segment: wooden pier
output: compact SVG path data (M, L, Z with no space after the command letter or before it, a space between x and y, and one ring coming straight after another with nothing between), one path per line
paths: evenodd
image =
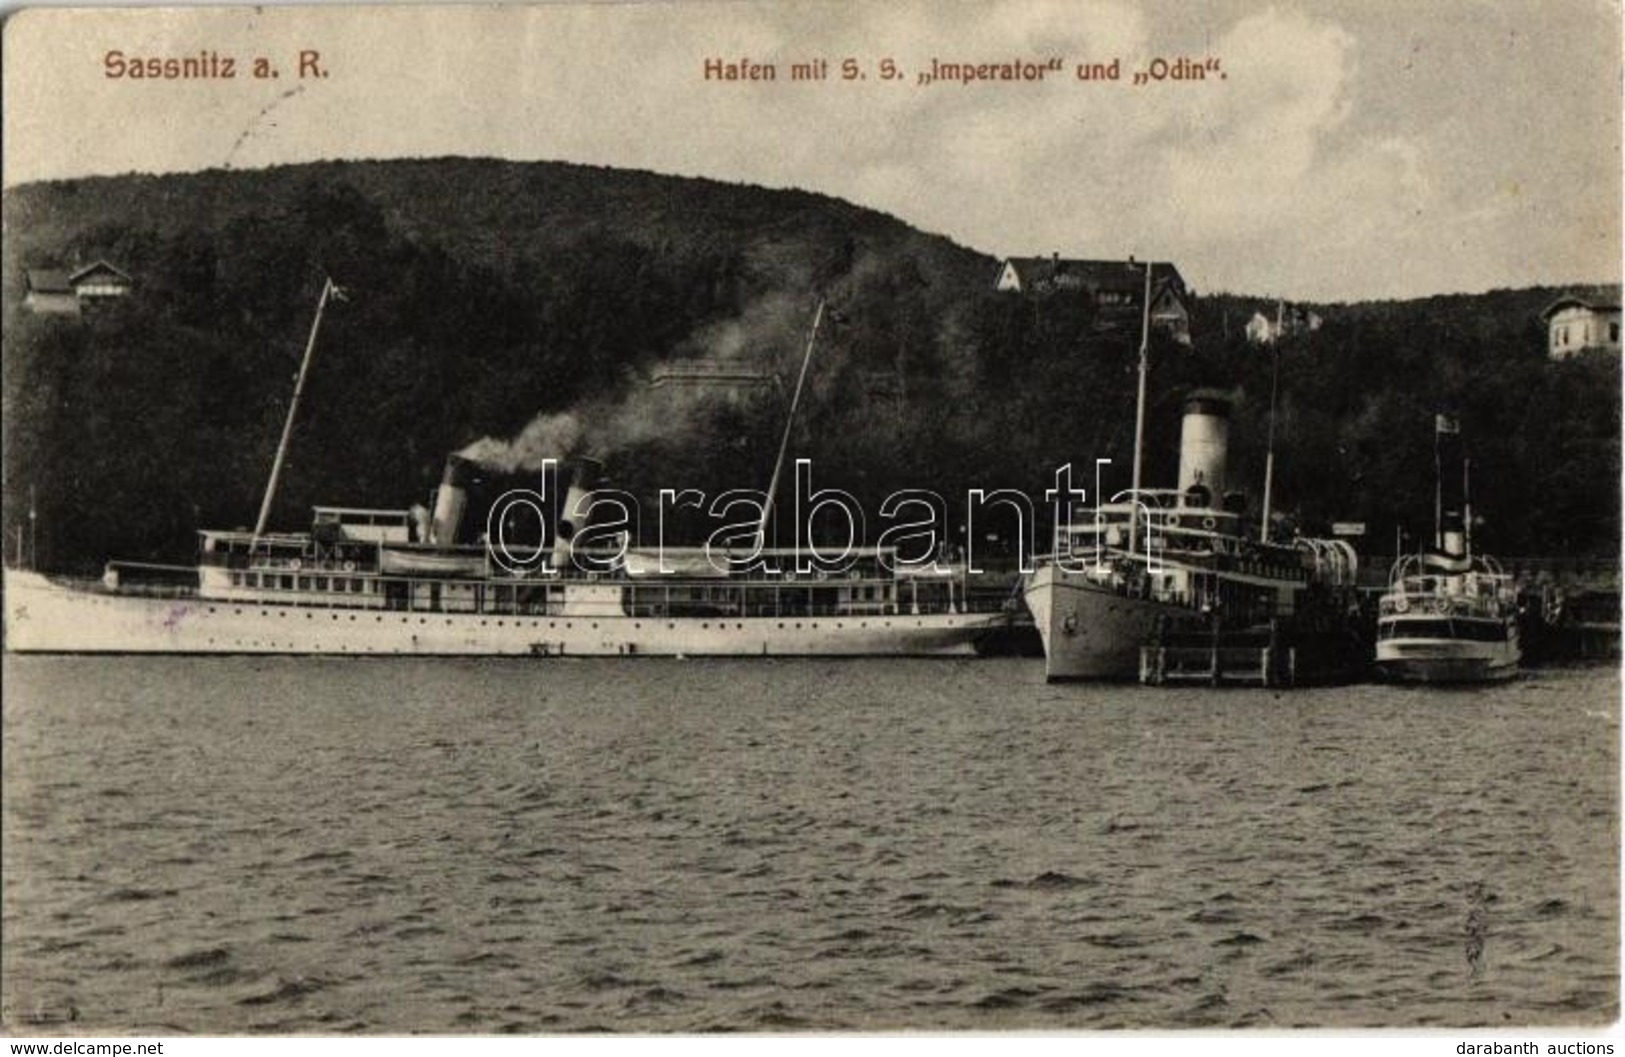
M1168 633L1141 647L1140 664L1140 681L1149 686L1175 685L1284 687L1296 684L1297 653L1294 647L1283 644L1267 630L1250 629L1245 631Z
M1140 647L1140 682L1149 686L1246 686L1271 688L1346 683L1366 677L1371 648L1355 623L1298 625L1287 619L1260 626L1235 630L1203 625L1202 621L1163 625Z

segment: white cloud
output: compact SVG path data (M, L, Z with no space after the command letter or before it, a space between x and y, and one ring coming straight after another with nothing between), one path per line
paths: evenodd
M1161 176L1168 200L1183 221L1219 239L1301 223L1303 204L1339 175L1347 161L1329 157L1332 136L1347 117L1356 64L1354 40L1338 26L1272 9L1239 21L1214 49L1222 58L1227 76L1219 90L1208 92L1189 111L1178 138L1164 145L1160 155Z
M1171 256L1198 286L1338 297L1442 289L1617 274L1619 166L1618 45L1574 53L1564 32L1539 32L1520 11L1446 0L1397 14L1359 2L1251 8L1247 0L1191 8L1168 0L1011 0L1007 2L546 4L524 7L291 8L99 12L8 24L5 182L94 173L196 169L221 164L247 129L238 166L326 158L459 154L574 161L823 191L883 210L991 253ZM185 55L200 44L247 55L320 45L335 74L266 110L288 83L116 83L101 77L100 54L110 48ZM914 85L912 76L931 61L1122 61L1124 77L1152 57L1221 58L1226 80L1135 86L1074 80L1069 69L1042 84ZM781 81L754 85L706 83L705 58L777 62ZM890 56L911 76L904 83L841 82L837 70L848 56L870 64ZM1567 19L1599 41L1619 28L1618 12L1595 14L1584 0L1561 0ZM829 82L789 83L789 62L830 59ZM1495 49L1496 62L1459 59Z

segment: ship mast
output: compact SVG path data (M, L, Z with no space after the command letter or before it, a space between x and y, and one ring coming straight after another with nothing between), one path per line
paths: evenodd
M1470 563L1472 554L1472 511L1470 497L1470 458L1463 457L1463 534L1465 557Z
M1137 545L1140 514L1139 497L1141 484L1143 441L1146 411L1148 363L1153 262L1149 261L1145 263L1145 279L1143 301L1142 333L1139 354L1135 435L1132 466L1131 501L1130 528L1129 551L1133 552Z
M765 547L767 524L772 512L795 417L801 398L817 334L825 308L826 300L821 298L817 307L804 354L781 442L758 527L757 538L758 549Z
M342 291L325 275L324 282L296 381L294 392L283 428L266 490L255 526L253 543L257 543L265 528L278 485L297 410L305 385L324 311L329 300L342 298Z
M1444 549L1443 518L1443 467L1440 437L1444 431L1444 416L1435 414L1434 452L1435 458L1435 534L1434 549L1436 553L1442 553Z
M1266 461L1260 534L1260 541L1268 542L1270 535L1274 455L1275 423L1277 400L1279 357L1279 344L1283 336L1283 318L1284 302L1278 300L1276 323L1273 339L1270 344L1272 360L1271 390Z

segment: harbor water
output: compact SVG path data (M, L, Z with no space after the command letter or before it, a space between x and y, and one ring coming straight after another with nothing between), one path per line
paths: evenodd
M6 656L4 673L3 1008L7 1028L46 1034L643 1032L1602 1024L1618 1016L1619 680L1612 668L1535 670L1508 684L1467 691L1374 686L1284 691L1046 685L1036 660L896 661L495 660Z

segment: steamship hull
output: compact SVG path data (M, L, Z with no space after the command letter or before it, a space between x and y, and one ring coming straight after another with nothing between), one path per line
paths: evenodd
M1130 597L1049 563L1032 572L1025 588L1025 599L1044 645L1046 679L1050 681L1085 680L1132 680L1138 678L1140 649L1153 633L1159 618L1188 615L1188 609L1146 598Z
M1448 641L1416 642L1407 652L1400 643L1379 645L1376 669L1384 679L1398 682L1470 684L1514 679L1519 671L1519 656L1515 649L1506 644L1499 645Z
M318 604L285 604L212 599L181 593L148 596L106 589L95 583L67 583L28 572L8 570L5 583L5 647L12 652L97 653L578 656L973 656L976 640L1005 623L1002 614L958 613L775 617L496 616L470 613L380 611Z
M1494 620L1422 616L1416 619L1384 612L1379 618L1375 666L1380 677L1395 682L1443 683L1475 683L1507 680L1517 677L1521 658L1520 638L1516 620L1510 617Z

